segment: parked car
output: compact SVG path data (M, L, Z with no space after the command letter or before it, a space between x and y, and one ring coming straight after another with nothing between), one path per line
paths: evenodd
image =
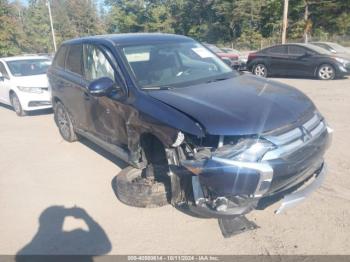
M322 80L330 80L338 77L342 77L350 74L350 61L345 58L339 57L320 47L310 44L286 44L284 45L278 45L266 48L254 53L249 54L247 65L248 70L253 72L256 75L265 77L275 75L309 77L316 77Z
M239 59L239 55L235 53L227 52L224 51L220 48L212 44L210 44L204 43L203 45L213 52L218 56L225 62L233 68L235 69L239 69L241 64L241 62Z
M243 55L241 52L235 49L231 48L221 48L222 51L229 54L234 54L238 56L237 68L240 70L246 70L247 56Z
M52 108L50 97L47 78L46 74L47 70L51 63L50 59L44 56L30 55L28 56L19 56L0 58L0 102L12 106L18 116L24 116L29 111Z
M337 55L348 59L349 61L350 59L350 49L345 48L345 47L340 45L336 43L328 42L313 42L310 44L316 45L325 49Z
M180 208L185 208L201 216L210 217L237 217L257 208L263 208L284 197L280 212L303 199L321 184L325 176L324 154L331 142L331 131L326 121L309 98L293 87L247 74L239 74L199 43L185 36L162 34L120 34L81 38L64 42L59 49L47 74L51 86L55 121L63 138L70 142L76 141L81 135L130 164L134 168L127 168L116 176L115 186L119 199L128 204L145 207L164 204L168 201ZM307 182L306 189L298 189Z

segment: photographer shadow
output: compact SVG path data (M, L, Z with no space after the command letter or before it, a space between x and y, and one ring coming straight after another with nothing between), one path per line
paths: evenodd
M51 206L43 211L39 218L39 228L32 240L17 253L16 258L16 262L25 262L58 261L73 261L84 262L93 261L93 257L106 254L111 251L111 244L106 234L99 224L90 217L84 209L76 207L70 208L66 208L62 206ZM77 220L81 220L87 225L88 231L80 228L69 231L64 231L64 222L67 217L72 217Z

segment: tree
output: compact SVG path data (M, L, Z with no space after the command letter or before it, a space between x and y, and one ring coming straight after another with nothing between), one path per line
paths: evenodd
M16 8L15 4L9 4L7 0L0 0L0 56L8 56L16 54L21 52L23 41L24 41L24 37L22 32L22 28L19 15L15 14L20 14L21 10L19 8L16 13Z
M49 18L48 11L45 0L30 0L27 9L24 14L24 31L26 35L27 43L26 50L30 52L47 53L54 51L51 35L50 23Z

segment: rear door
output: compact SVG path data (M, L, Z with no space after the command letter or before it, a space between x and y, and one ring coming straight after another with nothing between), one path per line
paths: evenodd
M268 66L268 71L273 74L278 74L282 75L286 74L288 67L289 58L288 55L288 51L287 46L283 45L278 45L280 46L275 46L270 48L267 50L268 54L269 65Z
M301 46L295 45L289 45L288 48L288 52L289 60L287 72L288 75L299 76L312 76L314 72L314 67L313 67L311 50L309 51L305 48Z
M1 76L0 83L0 101L1 103L10 104L9 98L10 82L10 78L5 66L3 62L1 60L0 62L0 71L2 78Z
M63 80L62 87L61 96L67 109L68 109L73 118L75 122L75 126L80 129L89 130L89 118L87 113L85 104L89 97L87 86L83 78L83 48L82 44L72 44L74 45L69 45L65 61L65 72Z

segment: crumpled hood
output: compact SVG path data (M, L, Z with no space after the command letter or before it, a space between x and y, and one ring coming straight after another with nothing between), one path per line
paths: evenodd
M294 88L284 84L246 74L244 74L233 78L216 82L200 84L183 88L177 88L169 90L162 90L149 92L149 95L184 113L192 118L200 124L208 134L217 135L242 135L259 134L292 124L305 117L312 114L315 110L315 107L310 99L306 97L303 93Z
M16 77L15 76L14 81L17 86L32 87L48 87L48 82L47 75L45 74L42 74L38 75L34 75L28 76Z

